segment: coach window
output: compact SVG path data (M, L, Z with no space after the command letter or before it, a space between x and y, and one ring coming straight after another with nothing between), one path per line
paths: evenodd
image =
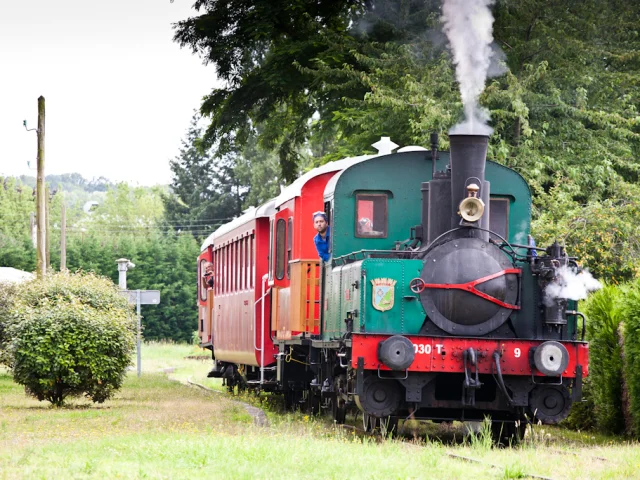
M224 294L229 293L230 283L230 245L226 245L224 248L225 254L225 281Z
M214 292L219 295L220 285L220 260L219 249L214 251L214 269L215 273Z
M355 236L361 238L387 238L387 229L388 217L387 213L388 205L388 198L387 194L357 194L356 199Z
M286 223L284 219L278 219L276 227L276 256L275 260L276 279L281 280L284 278L285 270L285 266L286 230Z
M273 261L274 257L273 253L274 247L274 221L270 219L269 236L269 240L268 263L268 280L271 281L273 280Z
M230 293L233 293L235 289L235 270L236 268L234 258L235 249L235 245L232 241L229 246L230 251L229 260L229 270L230 284L229 289Z
M251 259L250 263L251 271L250 286L252 289L255 285L255 274L256 270L255 257L255 250L256 246L255 241L255 234L252 234L250 240L250 244L251 248L250 249Z

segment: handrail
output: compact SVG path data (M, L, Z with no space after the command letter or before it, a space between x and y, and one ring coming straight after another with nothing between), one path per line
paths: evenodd
M333 258L331 262L335 265L338 265L338 261L340 265L344 265L350 260L357 261L359 256L364 260L370 255L384 254L399 255L411 255L417 252L410 250L368 250L364 249L359 251L350 253L339 257Z
M268 274L264 274L262 278L262 282L261 282L263 294L261 298L262 302L261 307L261 346L260 353L261 351L260 374L260 384L262 385L264 382L264 352L265 338L264 325L265 321L264 302L264 298L270 290L270 288L265 292L265 283L268 279Z

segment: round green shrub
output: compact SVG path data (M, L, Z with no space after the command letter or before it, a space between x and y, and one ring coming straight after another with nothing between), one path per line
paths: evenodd
M11 322L14 302L17 289L17 285L12 283L4 283L0 283L0 365L5 365L9 366L9 359L7 349L9 341L9 336L8 329Z
M47 400L56 405L61 405L67 397L84 395L96 402L100 403L111 397L121 386L134 349L136 331L134 314L126 299L120 295L116 286L108 279L89 274L61 274L53 274L40 281L36 280L20 286L13 312L14 321L9 326L10 345L8 350L14 381L25 386L26 391L40 400Z

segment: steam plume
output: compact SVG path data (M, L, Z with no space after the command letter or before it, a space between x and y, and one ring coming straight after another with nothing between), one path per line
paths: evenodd
M491 46L492 42L493 18L490 8L495 0L444 0L442 20L444 24L444 30L449 40L453 55L453 60L456 66L456 77L459 82L465 117L463 123L456 125L449 133L458 134L469 134L490 135L493 131L487 124L489 117L488 111L479 106L478 99L484 88L493 53Z
M574 300L583 300L587 298L588 293L598 290L602 288L602 284L596 279L586 270L576 273L571 269L567 267L563 267L558 270L556 281L548 285L545 290L544 302L548 306L552 306L554 301L559 298Z

